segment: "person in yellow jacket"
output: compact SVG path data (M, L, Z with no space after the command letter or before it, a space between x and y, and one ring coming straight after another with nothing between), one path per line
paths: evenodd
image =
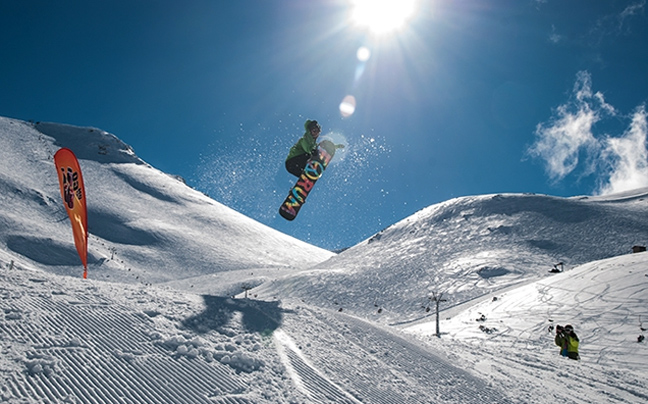
M565 325L565 333L567 340L567 345L568 357L571 359L578 360L580 359L579 352L579 344L580 340L574 331L574 328L570 325Z
M567 324L564 328L559 325L556 328L556 334L555 341L556 345L561 346L561 355L569 357L570 359L579 360L580 358L578 350L580 341L578 337L574 331L573 326Z

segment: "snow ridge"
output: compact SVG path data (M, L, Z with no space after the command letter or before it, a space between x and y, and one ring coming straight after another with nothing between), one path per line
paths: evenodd
M338 255L288 237L243 216L141 161L125 143L101 130L54 124L32 124L0 117L0 321L0 402L177 403L435 403L522 402L546 404L560 402L644 403L648 397L648 353L643 336L648 316L648 254L628 254L632 245L647 245L647 188L607 197L556 198L551 196L506 194L463 197L428 207ZM71 147L80 157L88 192L90 220L90 279L83 281L66 214L62 207L51 155L61 146ZM581 362L560 357L552 339L555 325L573 323L581 339ZM432 292L443 293L440 317L441 336L437 335ZM563 273L548 272L560 261Z
M563 268L571 269L585 263L629 253L633 245L644 245L648 239L648 198L645 190L638 190L634 195L621 198L561 198L542 195L505 194L464 197L431 206L389 227L363 242L316 266L314 270L293 275L259 288L258 293L264 295L279 293L304 299L325 307L342 307L364 317L387 323L401 322L420 317L422 308L429 308L432 292L443 293L451 305L465 302L504 288L548 277L554 265L561 263Z
M78 269L75 249L69 238L69 223L60 201L60 193L52 157L59 146L70 147L79 158L84 177L88 204L89 238L89 276L126 282L156 283L249 268L273 268L289 270L298 266L315 264L331 257L332 253L287 236L244 216L188 187L183 183L147 165L135 155L132 149L112 135L97 129L45 123L32 124L0 117L0 201L5 208L0 213L0 243L24 259L26 264L38 264L55 273L74 274Z

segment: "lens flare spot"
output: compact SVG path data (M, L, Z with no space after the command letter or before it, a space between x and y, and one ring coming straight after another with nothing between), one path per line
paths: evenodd
M370 59L371 55L371 52L368 47L362 46L357 50L357 54L356 54L358 61L362 62L366 62Z
M355 112L356 106L356 101L355 97L351 95L347 95L342 101L339 106L340 112L342 116L342 117L346 118L351 116Z

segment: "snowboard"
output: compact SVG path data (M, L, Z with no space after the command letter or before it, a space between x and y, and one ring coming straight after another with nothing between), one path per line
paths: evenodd
M327 140L325 140L319 143L316 154L308 160L303 172L280 207L279 212L282 217L290 221L294 220L317 181L322 175L324 171L335 154L336 148L335 144Z

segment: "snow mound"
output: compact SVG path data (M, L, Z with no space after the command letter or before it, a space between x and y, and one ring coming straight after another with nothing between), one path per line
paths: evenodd
M0 213L0 247L26 266L37 265L59 274L76 274L80 272L80 263L73 242L68 219L62 204L52 156L61 147L68 147L78 156L83 173L88 203L89 243L88 260L90 277L130 283L158 283L255 268L283 271L311 266L330 258L334 254L290 237L248 218L192 189L182 182L149 166L136 156L132 149L113 135L98 129L48 123L33 124L0 117L0 200L5 208ZM238 284L246 280L238 272ZM216 283L213 291L224 292Z
M318 265L311 271L293 275L255 290L261 296L279 294L293 296L326 307L339 308L386 323L414 320L421 316L421 308L427 308L433 292L443 292L450 302L464 302L504 288L551 276L550 270L558 263L569 269L588 262L626 254L636 245L645 245L648 241L648 190L642 189L630 194L600 198L563 198L539 195L505 194L462 197L428 207L393 225L357 245Z

